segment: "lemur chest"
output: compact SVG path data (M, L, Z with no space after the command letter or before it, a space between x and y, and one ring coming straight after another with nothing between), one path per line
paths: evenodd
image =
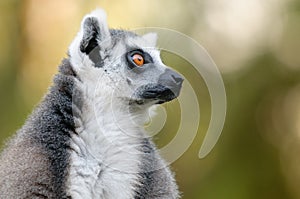
M97 125L89 125L88 127L82 128L79 130L78 134L73 136L71 140L71 152L68 185L68 192L74 199L81 198L97 198L114 199L119 198L128 199L134 197L134 191L135 187L138 183L139 159L138 140L127 136L123 132L112 126L111 129L108 124L105 129L101 128ZM97 124L96 122L91 124Z

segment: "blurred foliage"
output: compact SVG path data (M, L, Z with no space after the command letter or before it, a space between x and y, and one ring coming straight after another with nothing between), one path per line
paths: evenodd
M210 100L208 91L201 77L192 71L186 61L176 56L163 53L163 57L166 63L183 73L197 92L201 114L200 128L197 137L186 153L172 165L184 198L191 199L264 199L268 198L279 199L300 199L300 191L298 187L300 183L300 102L300 0L294 0L232 0L228 1L220 0L185 0L146 1L128 0L124 1L108 0L99 1L69 0L60 1L56 0L47 1L29 0L1 0L0 5L0 88L1 97L0 104L2 112L0 116L0 138L1 144L19 128L46 91L61 59L66 56L66 51L79 26L81 17L95 7L102 7L107 11L109 25L114 28L132 28L144 26L154 26L174 29L193 37L206 48L221 70L226 88L228 102L226 123L221 137L216 147L205 159L198 159L197 155L210 120ZM166 144L174 135L169 133L178 127L178 113L180 109L177 101L165 105L169 115L166 124L160 133L154 137L159 146Z

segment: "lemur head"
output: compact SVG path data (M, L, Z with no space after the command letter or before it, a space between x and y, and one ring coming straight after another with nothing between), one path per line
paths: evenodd
M84 17L81 25L81 29L77 36L72 43L69 49L69 54L71 63L75 71L82 80L91 84L99 84L102 91L108 92L113 91L113 96L126 104L131 106L144 108L152 105L166 102L176 98L179 94L183 80L183 78L177 73L163 64L161 60L159 50L155 48L157 37L155 33L151 33L141 36L129 31L109 29L107 25L105 12L99 9Z

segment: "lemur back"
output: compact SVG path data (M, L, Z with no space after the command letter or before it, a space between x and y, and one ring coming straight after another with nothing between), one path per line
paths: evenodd
M0 157L0 198L6 199L19 198L68 198L77 199L81 198L118 199L174 199L179 198L177 186L172 173L163 159L159 155L155 146L142 127L147 120L148 110L151 106L171 101L178 96L183 80L180 75L163 64L156 48L156 35L152 33L140 36L128 31L109 29L106 23L106 16L103 10L97 10L84 17L81 25L81 29L69 48L69 57L63 60L58 73L54 78L53 84L46 95L27 120L24 125L7 144Z

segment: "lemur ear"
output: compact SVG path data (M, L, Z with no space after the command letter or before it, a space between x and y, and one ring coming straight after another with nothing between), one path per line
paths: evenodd
M78 67L87 61L84 55L88 55L95 49L99 46L99 48L97 48L99 51L107 49L111 43L111 37L107 23L106 19L106 15L105 11L101 9L97 9L84 17L81 23L81 28L78 34L71 44L69 48L69 56L70 54L72 64Z
M81 52L88 54L97 46L100 45L104 47L109 43L110 43L110 35L109 30L106 19L106 14L104 10L98 9L84 17L82 21L81 30L83 34L82 40L80 44L80 48Z
M151 32L149 33L148 33L142 36L143 39L147 42L150 47L155 47L157 42L157 33Z

